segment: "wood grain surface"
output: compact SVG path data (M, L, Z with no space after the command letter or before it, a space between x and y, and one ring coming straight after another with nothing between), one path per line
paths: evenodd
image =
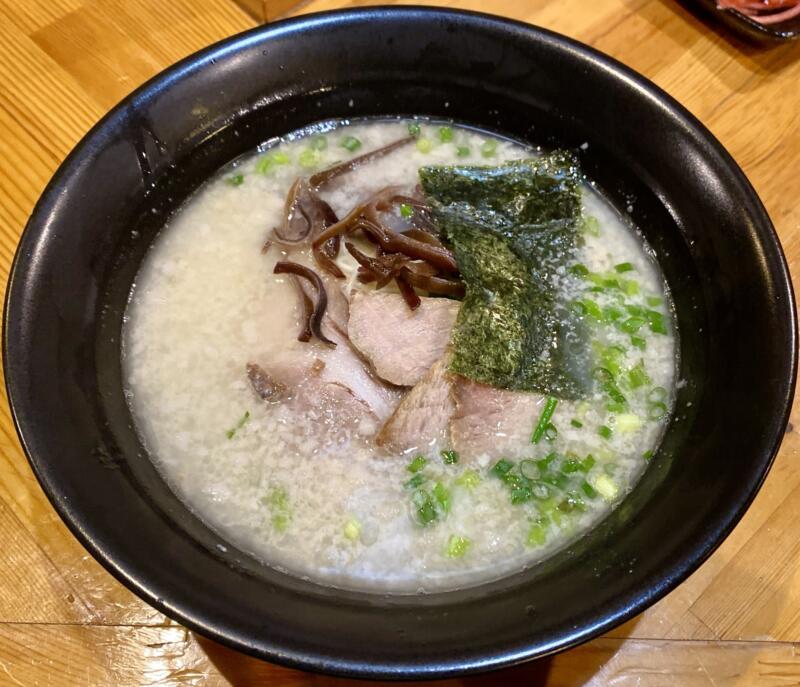
M190 633L130 594L85 553L52 510L21 453L5 396L0 404L0 685L106 686L261 685L343 685L351 682L301 673L249 659ZM554 658L515 669L444 684L559 686L579 685L756 687L800 685L800 437L790 430L769 477L751 509L722 547L684 584L645 613L602 638ZM66 154L101 115L141 82L187 54L253 25L254 20L230 0L0 0L0 283L3 289L18 238L40 192ZM434 4L486 10L538 24L592 44L646 75L684 104L710 128L743 167L769 210L796 276L800 270L800 43L761 51L722 36L671 0L461 0ZM300 7L302 13L370 3L336 0L311 0ZM796 404L792 422L800 422Z

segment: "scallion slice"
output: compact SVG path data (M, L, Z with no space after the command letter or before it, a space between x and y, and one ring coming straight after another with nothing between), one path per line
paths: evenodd
M456 535L450 535L447 542L446 551L446 555L451 558L460 558L464 556L468 550L471 544L471 540L467 537Z
M490 470L491 474L503 479L507 474L514 466L513 462L502 457Z
M549 426L555 427L551 424L551 420L559 400L551 396L546 399L545 404L537 425L532 435L531 442L537 444L545 436Z
M496 153L497 145L497 141L493 139L487 139L481 146L481 153L483 157L494 157Z
M249 421L250 417L250 412L246 411L242 417L238 421L235 426L230 429L226 431L226 435L229 440L233 438L239 429L240 429Z
M419 454L413 458L411 462L408 464L407 469L409 472L416 473L423 469L427 464L427 460L424 455Z
M362 142L357 138L353 136L347 136L340 141L340 146L344 148L350 152L354 152L361 148Z
M440 452L440 454L444 463L450 465L459 463L459 454L454 450L444 450Z

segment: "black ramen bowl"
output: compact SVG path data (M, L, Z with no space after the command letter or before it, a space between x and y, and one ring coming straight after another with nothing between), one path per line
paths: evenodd
M78 539L119 580L159 610L208 637L250 654L286 665L336 674L388 678L439 677L503 667L571 647L608 630L646 608L686 578L725 538L753 499L781 442L793 393L796 362L796 326L793 296L786 264L769 218L742 171L705 128L664 92L620 64L574 41L533 27L485 15L420 8L379 8L308 16L255 29L196 54L156 77L121 103L94 128L63 163L36 207L20 243L8 289L3 343L8 391L23 447L48 497ZM230 545L222 552L218 537L178 500L155 470L133 427L121 384L120 333L127 296L144 254L168 216L218 168L262 141L321 119L393 114L451 118L541 145L575 147L586 171L618 206L628 210L656 252L674 297L680 336L680 385L676 412L646 474L625 501L594 530L538 567L469 589L421 596L388 596L327 588L267 567Z

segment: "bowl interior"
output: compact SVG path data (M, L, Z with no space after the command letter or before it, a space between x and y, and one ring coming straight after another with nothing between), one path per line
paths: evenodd
M576 644L628 618L676 585L710 553L739 519L764 477L781 438L791 400L795 371L794 301L783 256L763 208L741 172L705 129L664 94L612 61L557 35L483 15L409 8L364 10L313 16L258 29L195 55L146 85L106 117L64 163L34 212L20 246L8 293L4 340L8 389L24 447L49 497L83 544L122 581L161 610L209 636L259 656L301 667L362 676L438 676L505 665ZM218 549L220 539L181 504L157 474L135 432L122 392L119 344L122 318L136 269L167 217L219 167L263 141L321 119L404 114L451 118L541 145L577 148L585 171L620 208L628 209L657 255L675 299L680 338L680 387L675 415L656 457L635 490L600 526L541 566L480 587L422 597L391 597L326 588L264 567L236 548Z

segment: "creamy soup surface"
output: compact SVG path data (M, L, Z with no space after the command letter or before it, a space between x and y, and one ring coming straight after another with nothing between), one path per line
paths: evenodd
M571 239L569 256L555 255L544 291L556 299L531 309L533 319L552 311L569 322L566 339L576 350L555 347L540 357L546 371L561 365L576 387L543 390L536 375L526 377L537 389L500 388L460 373L492 347L498 332L488 331L489 344L476 343L463 311L479 289L471 279L491 261L447 272L416 259L378 290L374 272L357 261L393 254L359 228L342 234L334 262L342 275L329 274L312 255L314 237L386 188L377 218L395 234L406 235L451 255L467 255L438 230L436 212L427 210L420 168L491 166L542 157L543 152L451 123L392 120L329 123L268 143L219 172L171 218L151 248L136 279L125 320L123 358L127 397L139 432L156 465L175 493L220 536L221 550L231 543L269 565L324 584L353 589L401 593L445 590L478 584L536 564L590 529L631 492L656 448L672 409L676 366L676 335L665 281L643 237L583 178L578 189L580 219L559 224ZM323 200L336 218L319 219L297 204L287 224L287 198L296 180L411 136L410 140L311 189L317 210ZM290 271L275 273L277 263L305 266L320 278L329 303L313 331L305 331L320 305L314 283ZM309 236L282 242L305 219L312 228ZM423 287L433 278L456 293L432 293ZM415 291L421 303L412 311L400 289ZM492 293L479 307L492 308Z

